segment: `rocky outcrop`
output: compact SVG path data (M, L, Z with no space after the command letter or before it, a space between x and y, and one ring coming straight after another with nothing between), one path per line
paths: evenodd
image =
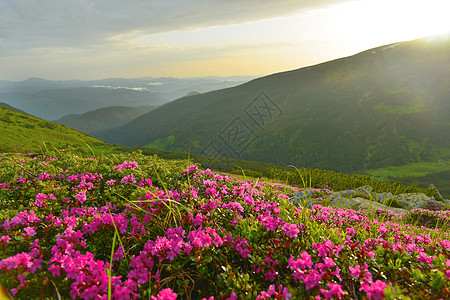
M444 208L444 202L436 201L434 197L430 197L422 193L408 193L400 194L395 196L391 193L375 193L371 186L367 185L353 190L352 189L332 193L325 198L330 201L332 206L355 209L366 208L369 206L380 208L387 208L386 204L392 200L396 201L403 208L399 210L394 207L389 210L408 211L414 209L431 207L429 205L439 208Z
M366 185L353 190L351 189L331 193L324 198L329 201L332 206L345 209L362 210L370 211L376 209L385 209L397 213L403 213L413 209L424 208L444 209L446 204L450 204L450 200L436 201L434 197L430 197L422 193L405 193L394 196L392 193L375 193L370 185ZM313 205L312 201L316 196L316 192L313 190L304 190L288 195L293 203L297 206L307 207L312 209ZM392 202L390 201L396 201L396 206L400 206L402 208L385 205Z

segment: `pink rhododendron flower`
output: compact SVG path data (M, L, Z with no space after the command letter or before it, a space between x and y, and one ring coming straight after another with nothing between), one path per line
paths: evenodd
M196 165L192 165L187 168L189 169L186 169L183 171L183 175L186 175L194 172L198 170L198 166Z
M133 174L129 174L131 175L128 175L122 178L121 181L122 184L131 183L136 183L136 180Z
M84 191L80 191L76 196L75 194L75 199L81 203L82 205L85 201L86 203L87 198L86 195L86 191L82 190Z
M355 267L349 266L350 272L351 272L351 276L355 278L359 278L359 276L361 272L360 265L356 265Z
M129 161L131 162L124 161L121 165L115 166L114 167L115 170L133 169L139 168L138 167L138 163L135 161Z
M28 236L34 236L36 233L36 231L34 227L28 227L24 228L24 230Z
M360 291L365 290L369 299L379 300L381 300L385 297L383 292L384 290L387 286L388 285L380 280L377 280L376 282L369 284L365 282L364 281L361 285Z
M151 297L152 300L174 300L177 298L177 294L173 292L173 290L169 288L168 288L161 290L156 297L154 296Z
M310 290L312 288L317 287L322 279L322 276L318 271L314 270L310 270L312 271L308 274L302 279L305 284L305 288L306 290Z
M38 193L35 200L35 205L38 207L42 207L44 206L44 202L47 197L48 196L42 193Z
M39 181L42 181L51 180L53 176L45 172L44 172L40 174L38 178Z
M273 282L275 280L276 276L280 275L278 274L279 273L273 270L270 270L265 273L264 272L265 280L265 281L269 281Z
M327 285L329 289L330 290L320 289L320 290L324 295L325 299L341 299L343 298L345 294L343 290L342 291L342 286L338 284L331 283Z
M35 201L35 205L40 208L41 207L47 207L48 204L47 199L54 200L55 198L55 197L52 192L48 197L46 194L42 193L38 193L36 196Z
M336 265L336 264L333 259L326 257L328 258L325 258L323 259L326 267L332 267Z
M289 293L289 289L286 287L282 288L284 287L280 284L278 287L278 289L277 291L275 285L271 285L269 286L269 290L266 292L271 296L275 296L275 299L283 299L287 300L291 298L292 296L293 295Z
M298 236L299 230L298 226L299 225L286 223L282 226L282 230L284 230L284 234L289 236L291 238L295 238Z
M8 244L11 239L8 235L3 235L5 236L1 236L0 239L0 243Z
M419 258L418 256L417 261L428 264L431 264L433 259L436 256L427 256L427 254L423 252L422 251L419 255Z
M446 277L448 279L450 279L450 269L445 271ZM450 267L450 259L446 260L446 266L449 267Z
M388 231L388 230L383 222L382 224L381 222L378 232L382 234L382 235Z

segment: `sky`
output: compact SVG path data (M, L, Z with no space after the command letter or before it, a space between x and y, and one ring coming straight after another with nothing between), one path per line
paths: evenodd
M354 54L375 47L422 37L450 32L449 0L206 0L0 0L0 80L18 81L33 77L55 80L81 79L86 80L116 77L128 78L149 76L156 77L245 76L260 76L295 69Z

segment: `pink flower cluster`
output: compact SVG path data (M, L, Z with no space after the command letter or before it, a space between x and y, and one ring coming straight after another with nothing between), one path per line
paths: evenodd
M114 166L115 171L116 170L133 169L137 169L138 167L138 163L135 161L129 161L131 162L124 161L123 163L117 166Z
M34 210L24 210L0 222L0 251L5 254L0 261L0 269L12 280L7 287L11 293L23 298L34 284L46 276L64 287L72 298L95 299L107 299L110 284L112 299L135 299L143 297L155 300L185 298L192 287L212 288L205 294L195 295L206 300L221 299L241 299L250 292L257 299L347 299L357 297L372 299L385 299L385 291L393 289L391 269L383 266L383 261L402 261L426 276L419 284L436 293L428 283L436 276L447 290L450 286L450 242L447 233L408 225L395 218L380 219L370 218L363 212L314 205L312 210L303 211L285 203L288 197L280 191L289 187L279 184L241 180L207 170L202 171L195 165L180 168L178 172L167 177L165 182L148 174L142 178L133 177L143 173L146 165L139 160L140 170L136 161L117 160L105 167L107 180L100 174L94 172L98 163L93 159L83 159L82 163L52 171L58 167L58 160L46 160L39 176L29 177L25 174L1 185L0 196L8 200L11 190L19 196L12 200L21 201L24 197ZM402 278L406 283L414 281L410 278ZM316 193L327 193L323 189Z

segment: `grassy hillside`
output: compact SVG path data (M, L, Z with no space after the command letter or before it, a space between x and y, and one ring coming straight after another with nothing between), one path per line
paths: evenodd
M24 114L25 114L27 113L23 111L12 106L2 102L0 102L0 107L11 110L12 111Z
M121 126L158 107L159 106L142 106L138 107L120 106L112 106L95 110L82 114L73 114L67 115L53 122L81 131L94 137L99 132L112 129Z
M42 152L56 148L64 148L70 146L75 148L89 150L86 144L93 148L103 149L105 151L111 147L99 140L82 133L66 127L62 125L57 124L26 114L19 113L0 106L0 152L19 152L23 153L32 152Z
M223 156L269 162L276 164L328 169L347 172L420 162L430 162L449 159L450 124L447 119L450 114L450 61L449 56L450 40L432 40L423 39L371 49L353 56L309 67L267 76L236 87L183 98L165 105L117 129L98 135L106 141L135 146L150 146L168 150L189 151L193 153L207 153L211 145Z
M450 161L439 161L441 162L429 163L419 163L411 164L399 167L390 167L367 171L367 174L372 175L375 179L380 180L399 181L407 185L416 184L422 187L428 187L432 184L437 187L440 193L446 198L450 198Z

